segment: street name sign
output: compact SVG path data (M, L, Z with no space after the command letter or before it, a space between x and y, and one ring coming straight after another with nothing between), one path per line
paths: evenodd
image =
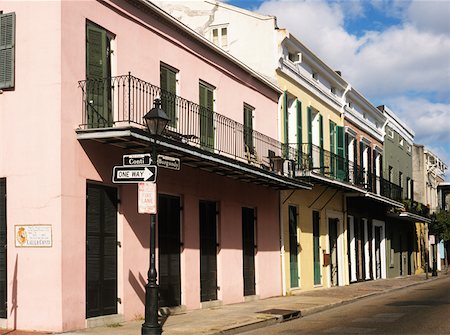
M156 180L157 167L154 164L149 166L115 166L113 169L113 183L128 183L151 182L155 182Z
M179 158L175 158L170 156L160 155L158 155L157 160L157 166L160 167L176 170L180 170L180 166L181 166Z
M147 153L148 154L135 154L123 155L123 165L126 166L147 166L151 164L152 162L151 155Z

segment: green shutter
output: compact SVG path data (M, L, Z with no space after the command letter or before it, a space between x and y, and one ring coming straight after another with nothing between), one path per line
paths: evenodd
M330 175L334 177L335 175L335 170L337 158L336 160L335 150L336 144L335 145L336 133L336 124L332 121L330 119L329 124L330 132L329 130L330 146Z
M246 147L245 150L252 154L254 154L253 136L253 110L251 107L244 105L244 143Z
M346 142L345 137L346 135L343 126L336 126L336 145L337 167L337 178L341 180L345 180L347 175L346 170L345 158L346 156Z
M212 89L200 83L199 88L200 114L200 139L201 145L204 149L209 150L214 150L214 117L213 108L214 102Z
M107 42L106 31L100 28L91 25L87 25L87 71L86 75L87 79L102 79L107 77L107 57L106 53L107 49Z
M298 164L302 164L303 149L302 146L302 103L297 98L296 103L296 108L297 128L297 139L298 159Z
M283 119L284 127L283 132L284 136L283 155L283 157L288 158L289 158L289 149L288 151L289 143L289 125L288 104L288 97L287 92L284 92L283 97Z
M15 58L15 13L9 13L5 14L0 14L0 89L10 88L14 88L14 76L15 68L14 70Z
M308 135L308 153L311 157L312 153L312 111L311 107L308 107L307 110L307 117Z
M170 119L168 126L176 128L176 72L173 71L161 65L160 68L160 76L161 98L162 108Z
M319 115L319 135L320 157L320 169L322 175L324 172L324 140L323 117L320 113Z
M111 85L110 81L106 79L109 75L109 63L107 55L108 41L105 30L89 24L86 27L86 78L88 81L86 88L87 92L87 103L86 107L87 113L87 123L89 127L93 128L112 127L113 121L111 103Z

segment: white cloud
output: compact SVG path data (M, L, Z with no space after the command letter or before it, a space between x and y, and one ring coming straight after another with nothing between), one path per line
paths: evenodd
M424 144L444 155L443 159L449 162L450 154L450 1L427 1L375 0L371 2L357 1L350 6L347 1L306 0L296 1L268 0L261 5L258 11L263 13L277 16L279 26L287 29L306 45L332 68L342 70L344 78L376 104L386 104L416 131L416 142ZM370 19L369 14L364 12L364 6L372 5L382 10L385 15L399 19L399 24L376 31L368 31L361 35L352 34L345 30L345 19L358 17Z
M406 12L406 20L421 30L427 31L438 34L450 35L450 1L424 0L426 1L413 1Z

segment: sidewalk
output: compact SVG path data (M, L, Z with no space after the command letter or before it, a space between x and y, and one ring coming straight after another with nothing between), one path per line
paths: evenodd
M290 319L315 313L365 297L432 281L446 276L442 273L437 277L430 277L427 281L424 274L413 276L356 283L348 286L325 289L318 289L310 291L299 291L294 295L282 297L276 297L206 309L193 310L169 316L163 327L163 335L187 335L236 334L246 331L263 327ZM117 335L140 335L142 320L138 320L117 324L112 324L108 326L92 328L73 332L64 333L64 335L96 335L100 334ZM14 335L17 333L8 333Z

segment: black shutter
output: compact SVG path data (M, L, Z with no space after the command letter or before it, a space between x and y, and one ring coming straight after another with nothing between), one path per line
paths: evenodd
M256 243L255 238L255 210L252 208L246 208L242 207L242 241L243 263L244 296L256 295L255 284L255 247Z
M116 189L99 185L91 184L87 184L86 232L86 318L117 313L117 193Z
M0 181L0 318L7 318L7 237L6 196L6 179L2 178Z
M14 88L14 75L15 69L14 70L15 59L15 13L9 13L5 14L0 14L0 89L10 88Z
M217 237L216 204L215 202L205 201L200 201L199 205L200 233L200 284L201 302L215 300L217 300Z
M165 307L181 306L181 278L180 255L181 238L180 219L180 213L181 209L180 202L180 198L175 196L160 195L158 202L158 224L159 280L160 306Z

